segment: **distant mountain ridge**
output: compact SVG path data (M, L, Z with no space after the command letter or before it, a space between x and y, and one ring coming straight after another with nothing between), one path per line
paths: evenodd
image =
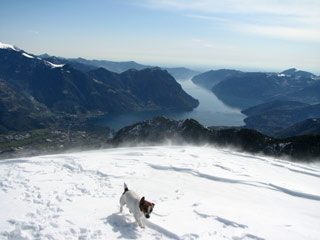
M239 74L242 71L225 69L221 69L219 70L211 70L207 72L202 73L193 77L191 81L198 85L199 85L211 90L214 86L221 82L229 77Z
M320 95L311 97L306 94L298 94L305 89L319 85L319 78L310 73L309 75L304 73L303 74L289 75L273 73L244 73L231 76L213 87L212 91L222 100L233 106L239 107L242 109L262 103L275 100L283 100L304 102L310 104L320 102Z
M200 104L197 100L188 95L168 72L159 68L152 68L141 70L132 70L119 74L104 70L102 75L97 74L101 69L92 70L88 73L76 69L68 63L55 62L53 63L9 45L2 44L0 47L0 77L5 84L19 95L23 95L32 100L36 105L43 106L52 114L66 113L69 114L90 114L147 110L173 109L183 111L191 110ZM7 101L3 98L0 103Z
M77 62L82 64L89 65L97 67L101 67L113 72L120 73L121 73L130 69L142 70L143 69L147 68L151 68L154 66L140 64L134 61L129 61L119 62L104 60L89 60L82 58L75 58L71 59L68 59L73 62Z
M192 81L196 84L212 90L217 97L225 103L231 106L243 109L271 101L276 100L297 101L312 104L320 103L320 77L308 72L292 68L279 73L249 72L242 72L234 70L228 70L224 69L206 72L196 76L194 76Z
M47 54L44 54L39 56L48 61L58 64L69 64L78 70L86 72L98 68L104 68L107 70L118 73L121 73L131 69L142 70L148 68L152 68L157 66L145 65L141 64L134 61L124 61L120 62L104 60L89 60L82 58L72 58L68 59L64 58L51 56ZM166 70L177 80L185 79L189 79L195 75L199 74L199 72L183 67L161 67L161 69Z
M305 77L310 78L314 78L318 77L316 75L306 71L298 70L295 68L291 68L289 69L288 69L280 73L281 74L285 75L286 76L294 76L296 78L301 78Z

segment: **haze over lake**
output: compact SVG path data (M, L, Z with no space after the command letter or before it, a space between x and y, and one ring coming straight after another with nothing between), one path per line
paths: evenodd
M240 109L232 108L226 105L221 101L210 91L196 85L189 79L187 80L178 80L179 83L186 92L193 97L199 100L200 103L198 107L192 111L186 112L151 111L117 114L112 114L89 121L93 124L110 127L116 130L128 125L160 115L179 120L190 118L197 120L200 123L206 126L240 126L244 125L243 119L247 116L241 113Z

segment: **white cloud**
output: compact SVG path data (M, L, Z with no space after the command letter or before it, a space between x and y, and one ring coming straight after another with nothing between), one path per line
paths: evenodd
M202 15L192 14L188 14L185 16L198 19L200 19L213 21L224 22L229 22L231 21L226 18L214 16Z
M231 0L182 0L138 0L138 3L145 7L158 8L173 11L181 11L185 16L210 21L213 23L225 24L226 30L239 29L244 32L253 33L260 35L300 41L315 41L320 42L320 32L319 28L320 20L320 0Z
M175 10L187 10L217 13L215 12L236 13L245 13L243 14L252 13L264 13L281 15L316 16L320 17L320 5L319 0L294 0L296 1L288 0L223 0L225 1L217 0L171 0L138 0L137 2L143 5L148 7Z
M320 29L306 28L296 28L292 27L276 26L251 25L250 25L249 24L245 25L239 25L239 30L244 31L255 34L267 36L275 38L280 38L284 39L297 40L305 41L320 42Z

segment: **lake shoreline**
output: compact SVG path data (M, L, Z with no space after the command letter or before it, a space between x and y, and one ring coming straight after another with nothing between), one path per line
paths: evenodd
M222 127L242 127L246 125L243 120L247 117L242 113L240 109L230 107L217 98L213 92L196 85L189 79L176 80L182 87L184 91L193 97L199 100L199 106L191 111L174 111L170 110L146 111L123 113L108 114L96 117L89 120L88 123L93 124L98 126L109 127L113 129L118 130L125 126L161 115L177 120L181 120L191 118L196 120L202 125L210 127L214 126L215 127L221 126Z

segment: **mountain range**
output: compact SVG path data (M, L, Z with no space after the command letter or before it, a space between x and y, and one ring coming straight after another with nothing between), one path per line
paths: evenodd
M243 110L250 107L275 100L279 100L296 101L311 104L315 104L320 102L320 77L305 71L300 71L294 68L278 73L248 72L242 72L235 70L229 70L225 69L207 72L194 76L192 80L194 83L209 89L213 91L215 95L225 103L231 106L239 108Z
M192 81L197 84L212 91L224 103L233 107L240 108L247 117L244 119L245 127L257 130L270 136L278 137L299 135L306 134L313 134L314 128L308 128L309 124L302 123L307 120L320 117L319 105L320 101L320 77L308 72L292 68L279 73L245 72L224 69L206 72L193 77ZM294 127L293 125L301 123L298 128Z
M123 112L147 110L168 110L189 111L198 106L199 102L187 94L168 72L159 68L149 68L141 70L128 70L120 74L101 68L92 69L88 72L80 71L68 63L50 62L10 45L0 44L0 76L2 88L0 101L1 111L7 113L0 116L0 125L2 130L27 130L36 126L44 125L58 114L71 114L75 115L84 114L106 114L114 112ZM9 97L6 89L12 91ZM11 107L5 103L10 100ZM31 120L33 124L25 124ZM16 118L17 114L24 117Z
M119 62L104 60L89 60L82 58L70 58L68 59L60 57L51 56L47 54L45 54L38 56L43 59L56 64L68 64L81 71L86 72L98 68L105 68L105 69L113 72L120 73L132 69L140 70L148 68L154 68L155 66L141 64L134 61L127 61ZM200 72L183 67L171 67L173 68L165 67L161 67L161 69L166 70L176 79L186 79L191 78Z
M118 113L151 110L162 110L189 111L198 106L199 101L188 95L167 71L157 67L146 68L142 70L130 69L120 73L113 72L101 67L86 64L86 62L78 62L47 56L39 57L7 44L0 44L0 133L5 133L11 131L25 131L42 128L61 122L68 122L63 139L70 142L69 135L70 126L75 125L69 121L83 122L81 118L113 113ZM228 70L225 69L206 73L193 78L193 81L204 86L213 86L213 91L221 90L225 94L225 90L235 98L250 102L263 103L242 111L248 116L245 120L246 128L254 129L235 128L215 130L205 128L193 120L181 122L170 121L160 118L153 122L158 128L152 130L155 125L143 124L137 125L139 132L135 135L123 135L127 128L120 130L112 140L112 144L122 143L129 140L133 143L159 139L182 139L187 142L199 144L205 142L222 145L231 145L250 152L260 152L273 155L288 155L297 158L318 156L318 135L313 135L319 132L320 105L316 104L319 97L317 90L319 83L319 77L307 72L290 69L280 73L246 73L235 70ZM308 135L283 141L272 137L290 137L304 134ZM298 96L305 101L288 101L292 96ZM176 72L186 73L185 69L177 67ZM43 134L42 141L46 139L46 134ZM49 135L55 134L51 128ZM128 132L135 133L135 128ZM304 146L306 141L309 146Z
M268 73L241 73L228 78L213 87L212 91L216 94L216 96L234 106L239 107L242 109L262 103L264 103L275 100L285 100L305 102L310 104L320 102L320 95L313 94L309 95L307 89L317 87L319 83L319 78L313 75L306 76L305 74L297 75L287 75L283 73L278 74Z

